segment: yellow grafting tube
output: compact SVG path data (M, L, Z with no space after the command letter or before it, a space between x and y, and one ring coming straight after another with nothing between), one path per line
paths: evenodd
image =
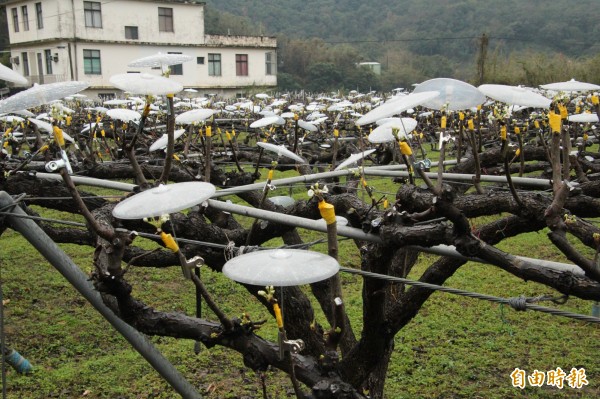
M96 123L100 123L102 119L102 118L99 114L96 118Z
M322 217L326 222L327 226L328 225L335 223L336 221L334 205L327 202L323 200L319 202L318 206L320 213Z
M447 124L447 120L446 116L442 116L441 121L440 127L443 129L446 129Z
M403 155L408 156L412 155L412 150L408 143L405 141L401 141L400 143L399 141L400 150L402 154Z
M365 179L363 178L365 177L361 177L360 181L361 181L362 186L366 188L367 187L367 183Z
M599 96L595 95L591 97L591 101L593 105L599 105L600 103L600 101Z
M231 133L234 138L236 135L236 133L234 129L232 129Z
M63 133L61 129L57 126L55 126L54 125L53 130L54 137L58 145L62 148L64 148L65 143Z
M269 181L273 180L274 172L273 168L272 170L271 168L268 172L268 174L267 178Z
M151 107L150 109L150 104L148 103L147 102L144 108L143 115L145 117L150 113Z
M172 235L164 232L161 232L160 237L161 235L161 239L167 248L176 253L177 251L178 253L179 249L178 245Z
M9 128L5 131L4 136L7 137L8 137L12 130L12 128Z
M87 115L87 119L90 120L91 120L91 115L89 112Z
M467 123L468 125L468 129L472 131L474 130L474 123L473 119L469 119Z
M278 327L278 328L282 329L284 327L283 325L283 321L281 309L277 303L273 303L273 308L277 323Z
M507 130L506 126L501 126L500 131L500 136L502 141L506 141L507 139Z
M561 116L561 119L567 119L568 115L567 108L563 104L559 104L558 107L559 107L559 111Z
M206 126L206 137L212 137L212 126Z
M561 115L553 112L549 112L548 116L550 127L552 132L558 134L561 132Z
M521 152L520 148L517 148L515 154L515 156L519 156Z
M66 118L66 125L69 126L71 125L72 120L72 116L68 115Z
M578 114L581 112L581 109L579 105L577 107L576 105L575 113Z
M587 141L589 138L588 134L586 133L583 134L583 139Z
M180 162L180 159L177 154L173 154L173 159L174 159L179 162Z
M231 141L232 139L232 138L231 134L227 131L226 132L226 136L228 141Z
M334 135L334 137L339 137L339 131L338 129L334 129L333 133Z
M48 150L49 146L47 145L42 146L39 150L40 154L42 152L46 152L44 151Z
M520 134L521 132L521 131L520 127L516 126L514 128L514 133L516 134Z
M537 129L541 128L540 127L539 121L537 120L535 120L534 123L534 127Z
M462 121L465 119L465 114L463 112L459 112L459 120Z
M293 118L295 122L296 121L299 119L299 115L295 113L294 114Z
M171 94L167 94L166 97L172 99L174 98L174 94L172 92Z
M105 131L103 128L101 131L101 136L104 137L105 137Z
M389 207L389 202L387 198L385 198L383 204L383 208L386 209Z

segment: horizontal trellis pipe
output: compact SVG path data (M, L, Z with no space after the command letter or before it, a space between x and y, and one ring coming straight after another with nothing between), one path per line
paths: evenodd
M11 211L15 216L5 216L9 226L22 235L77 289L82 296L90 302L93 306L152 366L183 398L197 399L203 398L196 390L162 354L152 344L145 336L121 319L109 308L104 303L99 293L93 287L87 276L80 269L33 220L26 219L18 216L27 215L23 210L19 208L8 193L0 190L0 208L10 207L15 205Z
M128 192L133 192L138 185L133 184L113 181L108 180L89 177L72 175L71 180L77 185L81 185L105 188L110 189L118 190ZM58 180L63 181L62 177L58 174L46 173L36 173L35 176L42 179L47 180Z
M315 220L239 205L227 203L222 201L212 200L208 200L208 205L219 210L244 216L267 220L273 222L327 233L327 229L326 224L321 220ZM408 247L419 251L430 253L435 255L451 257L468 261L473 261L486 264L490 262L478 258L466 257L458 252L454 246L439 245L431 247L411 246ZM575 265L517 256L515 257L520 260L537 266L560 271L569 271L577 275L583 275L584 271ZM372 242L381 244L383 241L378 235L367 233L360 229L347 226L337 226L338 235L353 239Z

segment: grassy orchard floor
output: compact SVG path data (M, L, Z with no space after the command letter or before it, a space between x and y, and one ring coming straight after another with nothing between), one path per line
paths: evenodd
M600 398L600 366L596 358L600 345L598 326L534 312L517 312L499 305L443 293L435 293L412 322L398 334L386 385L387 398L503 398L521 396L536 398ZM10 300L4 309L7 343L29 358L36 370L31 376L21 376L8 368L7 380L8 398L171 398L177 395L158 375L21 236L10 230L1 235L0 269L4 298ZM208 398L262 398L258 376L244 367L238 354L219 348L193 353L193 342L153 336L153 341L169 360ZM194 313L194 291L192 285L183 280L178 266L167 270L132 268L127 279L134 284L134 295L160 310ZM534 283L526 283L492 266L467 263L445 285L503 297L548 294L554 291ZM225 312L233 317L247 311L256 320L269 318L267 312L234 283L219 274L203 269L202 278ZM512 387L509 374L517 367L529 372L553 370L560 366L567 374L572 367L585 368L589 385L583 388L528 387L523 391ZM499 247L515 254L559 261L566 261L549 242L544 232L527 234L503 242ZM358 276L342 274L345 301L356 332L361 330L361 280ZM283 373L275 371L266 374L270 398L293 397L291 385ZM72 245L60 245L87 274L92 269L91 248ZM356 268L359 263L358 251L348 239L340 243L341 265ZM571 298L561 309L590 314L591 303ZM379 190L392 193L398 188L387 179L370 178L368 182ZM416 278L436 258L422 253L419 263L408 277ZM272 320L258 333L267 339L276 340L276 324ZM324 237L321 233L301 231L306 241ZM306 188L298 186L292 190L296 198L306 198ZM56 212L45 212L45 216L75 218ZM294 171L276 174L276 178L295 175ZM326 244L318 244L313 250L326 251ZM279 189L271 195L287 194L289 189ZM265 245L279 245L278 239ZM484 220L473 220L474 225L481 224ZM156 244L145 241L150 248Z

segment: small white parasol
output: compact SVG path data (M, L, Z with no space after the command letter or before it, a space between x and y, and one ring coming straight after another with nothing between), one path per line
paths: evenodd
M350 156L335 168L335 170L340 170L361 160L365 157L376 151L376 149L370 149L359 153L353 154Z
M106 115L112 119L116 120L120 120L127 123L132 121L136 121L141 119L141 114L136 111L127 109L111 109L106 112Z
M540 108L549 109L551 102L551 100L539 94L527 89L521 87L504 85L490 84L485 84L478 87L479 90L487 96L497 101L503 102L512 105L517 105L536 108Z
M122 201L114 208L112 213L115 218L122 219L142 219L146 217L157 217L166 214L177 212L201 203L207 200L215 193L216 189L212 184L203 182L184 182L167 185L161 185L134 195Z
M289 150L282 145L275 145L270 143L258 142L257 145L265 149L265 150L273 152L278 154L278 156L283 156L294 160L300 163L307 163L307 161L293 152Z
M597 114L587 113L582 113L580 114L570 115L566 118L569 122L582 123L598 123L599 119Z
M274 124L281 125L285 124L285 120L279 116L278 115L274 115L272 116L268 116L257 120L250 124L250 128L261 128Z
M356 125L360 126L372 123L382 118L389 117L393 115L398 114L413 107L420 105L427 101L431 100L439 95L439 91L425 91L427 92L414 93L391 100L373 109L356 121Z
M200 108L185 112L181 114L176 117L175 122L179 124L191 124L203 121L211 117L216 111L212 109L206 109Z
M294 249L277 249L252 252L232 258L224 265L222 270L223 274L232 280L247 284L262 286L278 286L282 287L308 284L324 280L336 274L339 270L339 264L335 258L316 252Z
M571 79L570 81L553 83L542 85L540 86L542 89L569 92L583 91L587 91L600 90L600 85L593 84L589 83L576 81L575 79Z
M71 81L67 82L59 82L34 86L26 90L0 101L0 113L8 113L32 107L43 105L70 95L72 95L89 87L89 83L78 81Z
M162 67L180 64L190 61L194 58L192 56L181 54L167 54L158 52L157 54L137 59L129 63L127 67L135 67L133 68L142 67Z
M183 90L183 85L173 80L161 76L144 73L126 74L113 75L110 79L111 84L120 89L134 94L151 95L162 95L178 93Z
M28 80L20 74L12 69L2 64L0 64L0 80L3 80L19 84L28 84Z
M458 80L446 78L437 78L423 82L417 86L413 93L418 93L428 91L437 91L440 93L437 97L422 103L423 106L432 109L439 110L446 109L451 111L455 111L467 109L477 106L485 102L485 95L475 87L465 82Z
M150 146L149 151L152 152L162 149L166 148L166 147L168 143L168 134L164 134L158 139ZM184 134L186 130L184 129L179 129L174 131L174 140L176 140Z

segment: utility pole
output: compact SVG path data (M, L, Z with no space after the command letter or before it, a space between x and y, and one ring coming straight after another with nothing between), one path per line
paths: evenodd
M486 61L487 50L489 39L485 33L483 33L480 39L480 46L477 61L477 71L478 85L484 84L485 59Z

